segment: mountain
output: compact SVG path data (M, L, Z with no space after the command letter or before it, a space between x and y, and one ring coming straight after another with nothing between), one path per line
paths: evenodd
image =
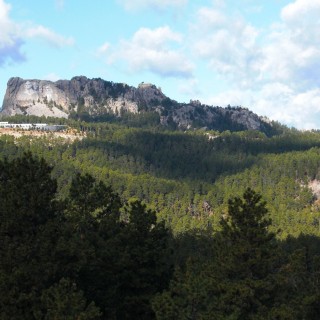
M148 83L142 83L136 88L123 83L115 83L98 78L90 79L83 76L78 76L68 80L61 80L54 82L43 80L26 80L16 77L9 79L1 111L1 115L14 115L18 114L67 118L72 117L81 118L85 116L94 119L110 114L120 117L126 113L141 114L148 112L156 113L159 117L159 122L163 125L182 129L203 128L218 130L259 130L265 132L270 131L271 126L269 122L245 108L239 107L214 107L202 104L197 100L192 100L188 103L179 103L164 95L160 88Z

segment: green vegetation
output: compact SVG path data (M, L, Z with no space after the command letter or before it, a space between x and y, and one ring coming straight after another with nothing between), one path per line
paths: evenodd
M319 158L320 132L302 132L291 129L277 127L281 134L269 137L258 131L223 132L198 130L185 132L177 131L169 131L157 126L145 127L133 127L116 123L88 123L80 121L60 119L50 119L51 123L66 124L87 134L87 138L70 144L60 143L59 139L47 138L31 139L26 136L15 140L8 136L0 136L1 151L0 157L14 158L28 151L42 157L54 168L52 174L58 183L58 191L61 198L65 197L73 176L77 173L87 173L113 187L123 202L133 199L140 199L151 209L155 210L159 219L164 220L175 234L196 228L201 230L210 224L214 229L219 229L219 220L225 212L229 198L241 195L248 186L261 193L268 204L273 230L282 229L278 236L284 240L289 234L297 236L302 232L309 234L319 235L320 227L320 215L316 200L307 185L311 181L319 178ZM48 119L39 119L30 116L25 118L26 122L48 122ZM12 121L18 122L22 116L16 116Z
M173 278L168 289L153 299L153 306L157 319L264 319L317 319L319 314L319 290L317 284L319 277L319 255L307 253L312 240L302 249L297 247L291 252L285 251L282 243L276 240L275 234L269 231L271 221L267 216L266 203L261 201L261 196L248 188L243 195L243 199L238 197L229 200L228 211L228 216L221 220L221 231L212 236L204 236L197 245L203 244L207 239L207 248L201 252L191 254L183 267L177 267ZM298 238L295 245L303 245Z
M51 169L44 161L33 158L29 153L15 160L1 162L0 193L1 204L0 213L0 315L1 319L99 319L101 315L105 319L150 319L154 315L150 305L151 298L165 287L170 277L169 233L162 223L156 223L156 215L138 201L133 202L124 208L124 218L119 209L123 206L118 196L101 182L97 182L89 175L82 176L78 175L72 181L68 197L63 201L55 200L56 182L50 176Z
M7 135L0 136L0 198L2 204L0 222L1 251L0 256L0 319L13 319L163 319L317 319L319 312L320 203L308 185L320 179L320 133L316 131L302 132L275 124L274 131L271 136L255 131L224 132L197 130L184 132L164 129L152 114L145 113L143 117L131 117L130 122L90 122L17 116L8 121L15 122L48 122L68 125L87 134L84 139L68 144L53 136L39 138L24 136L18 139Z

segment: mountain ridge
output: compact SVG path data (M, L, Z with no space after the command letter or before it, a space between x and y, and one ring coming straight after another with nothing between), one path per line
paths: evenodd
M272 126L268 120L259 116L246 108L238 107L230 107L226 108L206 105L197 100L192 100L188 103L180 103L166 96L160 88L150 83L140 83L137 88L123 83L116 83L98 78L90 79L84 76L77 76L69 80L59 80L55 82L35 79L24 79L17 77L10 78L7 84L7 89L4 97L1 114L9 116L18 114L65 118L85 116L95 118L108 114L120 117L125 113L139 114L147 112L153 112L159 115L159 124L166 126L173 126L179 129L185 129L200 128L224 130L258 130L266 133Z

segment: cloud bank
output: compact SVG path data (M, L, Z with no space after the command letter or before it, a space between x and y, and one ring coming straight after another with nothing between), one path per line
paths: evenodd
M97 51L100 56L106 53L109 63L120 63L125 64L128 71L133 72L148 71L164 77L191 77L193 72L194 66L188 59L179 46L182 42L183 37L180 33L174 32L167 26L154 29L141 28L135 33L131 39L121 41L113 48L107 43L103 44Z
M239 14L232 17L223 11L223 7L218 9L214 7L204 7L198 10L192 30L195 43L194 52L201 59L205 59L213 72L218 74L228 81L230 89L207 99L213 104L220 104L245 105L259 113L301 128L314 128L320 126L320 121L316 120L320 113L320 2L309 0L296 0L283 8L279 17L279 22L269 26L267 30L260 30L249 23Z

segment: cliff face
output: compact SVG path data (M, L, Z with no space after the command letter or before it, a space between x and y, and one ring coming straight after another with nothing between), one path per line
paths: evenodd
M158 112L161 124L173 126L183 129L187 129L195 127L205 127L209 129L219 129L224 130L232 128L236 129L251 129L263 131L268 124L258 116L247 109L239 108L225 108L202 105L199 101L190 101L190 103L179 103L165 96L160 89L151 84L142 83L137 88L121 83L115 83L99 79L91 79L81 76L66 80L60 80L56 82L37 80L26 80L19 78L11 78L8 82L1 113L5 115L13 115L18 114L59 117L68 117L73 114L85 113L94 117L110 113L120 116L123 112L140 113L147 111Z
M68 103L67 96L49 81L31 80L24 80L20 78L12 78L8 80L7 88L2 107L2 114L9 115L21 114L40 115L63 117L68 117L62 106L66 107ZM56 105L48 106L48 101L52 101L56 101L61 107L59 109Z
M72 112L76 112L80 109L87 111L91 115L97 115L111 112L118 113L122 111L137 113L140 107L149 105L154 98L158 99L160 103L165 97L159 89L152 85L148 84L142 84L137 88L131 87L125 84L116 83L105 81L101 79L89 79L85 77L75 77L70 80L60 80L56 82L37 80L24 80L20 78L12 78L8 81L7 88L2 107L2 114L9 115L21 114L66 117Z

